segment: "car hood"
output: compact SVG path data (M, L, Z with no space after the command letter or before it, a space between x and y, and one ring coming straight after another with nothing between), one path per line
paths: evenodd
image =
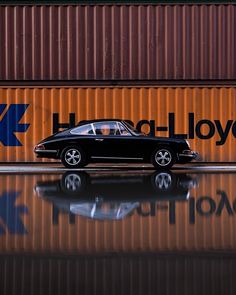
M145 138L152 138L154 140L160 140L172 142L185 143L186 141L185 139L177 138L164 137L156 136L145 136Z

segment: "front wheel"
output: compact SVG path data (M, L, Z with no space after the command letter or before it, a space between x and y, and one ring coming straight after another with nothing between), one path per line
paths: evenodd
M174 165L176 157L175 156L174 152L169 148L163 147L164 148L160 148L155 151L152 156L152 163L154 166L155 167L159 169L169 169Z
M176 178L174 174L170 171L166 170L161 170L159 171L154 173L151 177L151 179L152 185L156 192L168 192L173 190L176 186Z
M85 156L84 152L80 149L77 147L69 147L64 149L61 155L61 160L64 166L68 168L74 168L83 167L86 165Z

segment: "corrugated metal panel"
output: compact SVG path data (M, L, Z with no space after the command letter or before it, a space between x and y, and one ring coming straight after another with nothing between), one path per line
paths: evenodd
M35 0L37 1L30 0L20 1L20 2L16 0L2 0L0 5L18 5L22 6L29 5L73 5L77 4L82 5L103 5L105 4L110 5L114 5L114 1L110 0ZM167 5L165 4L172 5L176 5L177 3L184 4L184 3L189 4L226 4L235 3L236 1L236 0L181 0L132 0L117 0L115 5L122 5L120 4L131 5L149 5L156 4Z
M136 125L142 120L149 120L154 130L158 127L166 127L166 131L156 131L157 136L175 136L183 133L190 141L192 148L200 152L203 161L224 162L236 162L236 154L234 149L236 138L236 88L209 88L205 87L185 88L143 88L62 88L0 88L0 100L1 126L0 140L2 144L0 148L0 161L36 161L33 151L35 144L59 129L61 123L66 123L68 127L82 120L100 118L120 118L130 120ZM142 130L148 132L147 124Z
M175 294L184 294L220 295L224 294L231 295L235 295L236 284L235 280L236 268L236 261L234 257L227 258L217 257L171 256L139 255L141 256L95 257L89 257L83 258L62 256L62 257L3 257L0 258L0 271L1 275L0 288L2 295L49 294L62 294L66 295L77 294L107 294L111 295L126 294L134 295L141 294L160 294L164 295Z
M0 6L0 80L104 80L187 79L236 79L236 60L235 53L236 47L235 24L236 5L230 5L112 5L94 6Z
M143 202L128 216L121 220L95 220L77 215L70 215L63 209L57 211L52 204L53 199L48 199L38 195L34 189L40 180L45 182L43 188L46 192L46 183L50 180L58 180L59 184L63 175L29 176L20 175L0 176L0 212L1 216L0 237L0 253L24 252L53 253L93 253L116 252L135 252L186 251L229 251L236 252L236 219L235 206L236 174L206 174L198 175L190 174L198 180L199 184L197 188L189 190L190 195L189 199L172 201L176 195L170 196L171 201L148 201ZM61 189L58 194L58 185L48 191L51 197L63 199L70 200L72 197ZM97 195L101 196L101 191L96 190ZM129 202L136 202L135 197Z

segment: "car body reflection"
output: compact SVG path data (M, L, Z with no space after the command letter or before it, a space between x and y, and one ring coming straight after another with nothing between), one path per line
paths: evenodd
M54 206L61 210L77 215L83 216L88 218L104 220L118 220L128 216L143 203L149 202L168 201L186 201L189 197L190 189L197 185L197 179L187 174L179 173L175 173L168 171L160 171L153 173L134 174L126 173L119 174L103 173L90 173L73 171L65 173L59 180L38 182L35 188L37 195L48 201L52 202Z

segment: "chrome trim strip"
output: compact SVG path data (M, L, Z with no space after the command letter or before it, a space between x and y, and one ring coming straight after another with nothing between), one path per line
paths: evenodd
M117 159L132 160L143 160L143 158L136 158L122 157L107 157L95 156L91 156L91 158L98 159Z
M179 154L179 156L188 157L192 157L193 158L198 156L195 154Z
M91 123L93 131L93 135L96 135L95 128L93 123Z
M38 153L57 153L57 150L36 150L33 152Z

